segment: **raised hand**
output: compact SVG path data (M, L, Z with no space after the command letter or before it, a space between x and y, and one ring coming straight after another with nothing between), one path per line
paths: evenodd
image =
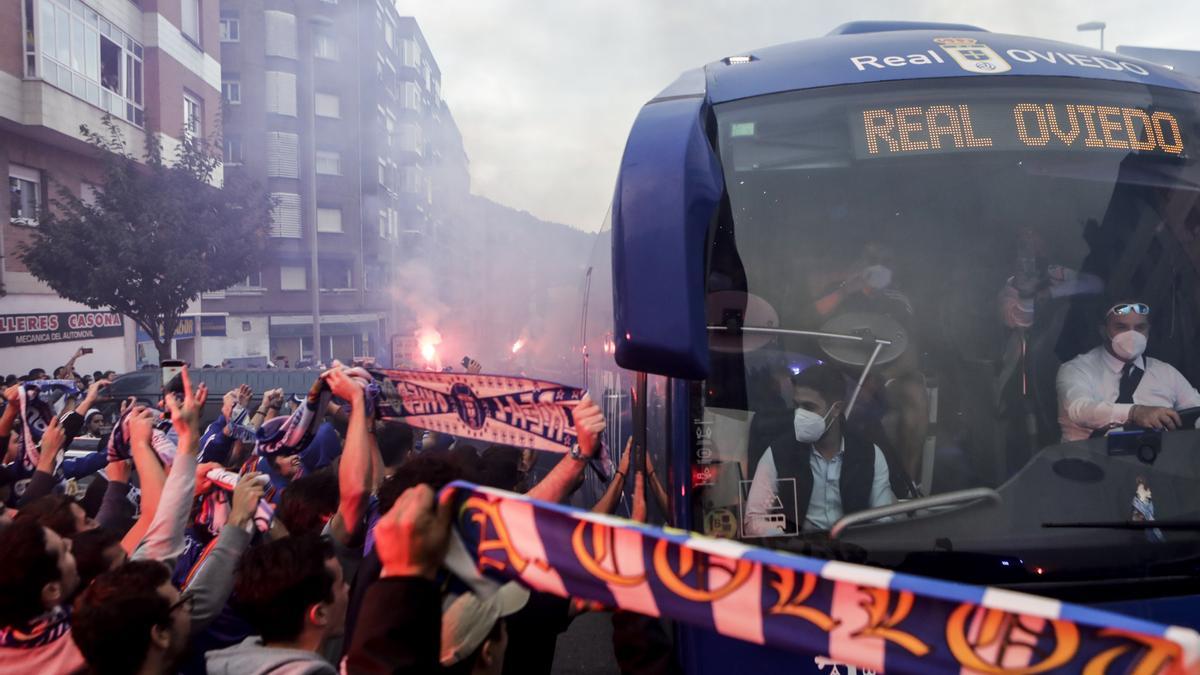
M185 365L181 371L182 381L184 390L182 400L178 402L174 396L165 397L166 404L171 413L172 424L178 434L198 437L199 433L200 414L208 394L207 385L202 382L194 391L191 382L188 369Z
M155 414L148 408L139 406L132 409L127 419L129 438L131 445L140 443L151 444L152 434L157 420Z
M375 529L376 549L382 565L382 577L399 576L418 576L433 580L444 558L449 540L452 506L449 499L444 499L439 503L435 503L435 494L428 485L420 484L403 492L391 509L380 519Z
M363 400L364 391L362 386L348 375L346 369L336 360L333 367L323 372L321 376L329 386L332 393L337 397L352 403Z
M228 523L239 527L244 526L251 521L255 514L259 500L263 497L265 483L259 477L264 474L251 472L241 476L232 496Z
M600 434L605 430L605 419L598 405L591 400L589 394L585 394L574 410L574 417L577 440L581 455L590 458L598 448Z

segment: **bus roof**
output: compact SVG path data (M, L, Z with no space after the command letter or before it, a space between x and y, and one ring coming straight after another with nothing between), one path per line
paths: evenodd
M840 27L827 36L736 54L685 74L656 98L704 95L714 104L772 93L836 85L925 78L1041 76L1072 77L1137 83L1200 92L1200 80L1128 55L1101 51L1079 45L1027 37L987 32L971 26L882 22L858 22Z

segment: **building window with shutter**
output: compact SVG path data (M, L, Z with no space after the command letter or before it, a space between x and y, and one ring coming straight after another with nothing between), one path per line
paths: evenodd
M9 164L10 213L10 223L28 226L37 226L41 205L41 179L39 170Z
M338 60L338 44L336 38L336 34L333 26L319 23L312 24L314 56L318 58L333 60Z
M283 291L301 291L307 289L307 270L305 266L296 266L282 265L280 268L280 289Z
M267 132L267 175L271 177L290 178L298 178L298 134L283 132Z
M266 112L295 117L297 113L296 76L294 73L274 71L267 71L265 75L266 83Z
M181 30L182 34L193 42L199 44L200 40L200 32L201 0L181 0Z
M317 92L315 95L315 115L330 118L340 118L340 99L336 94L332 94Z
M301 238L300 195L295 193L271 193L276 202L272 211L271 236L283 238Z
M317 174L326 175L341 175L340 153L335 151L317 150L315 154L315 168Z
M343 233L342 218L342 210L337 207L318 207L317 212L317 231L323 233Z
M263 12L265 20L265 55L293 59L297 58L297 40L296 17L292 14L285 12L273 10L268 10Z

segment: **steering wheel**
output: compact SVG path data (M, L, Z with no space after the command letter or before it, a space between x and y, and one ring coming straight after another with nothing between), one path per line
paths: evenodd
M1182 421L1181 429L1192 429L1196 427L1197 420L1200 419L1200 406L1188 408L1176 411Z

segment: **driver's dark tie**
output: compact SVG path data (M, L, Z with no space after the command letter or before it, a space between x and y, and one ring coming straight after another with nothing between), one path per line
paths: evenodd
M1119 385L1119 391L1116 403L1121 404L1134 404L1133 395L1141 381L1145 371L1130 362L1125 364L1123 368Z

